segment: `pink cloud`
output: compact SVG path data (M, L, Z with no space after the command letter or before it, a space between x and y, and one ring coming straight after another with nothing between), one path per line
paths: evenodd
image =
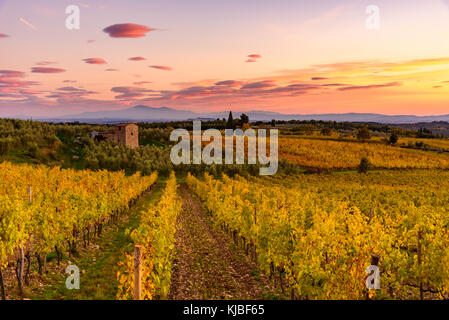
M280 86L267 90L263 91L262 94L275 94L284 93L289 94L294 96L308 93L309 91L316 90L321 88L322 87L318 85L304 84L291 84L293 85L283 86L285 87ZM257 91L253 93L257 94L259 92Z
M39 82L33 81L22 81L17 78L22 78L26 75L23 72L11 70L0 70L0 92L7 93L17 93L19 88L24 88L35 85L39 85Z
M50 98L55 98L61 101L71 101L82 98L85 96L92 94L96 94L97 92L87 90L79 88L76 88L72 86L66 86L68 87L63 87L56 89L58 91L54 92L53 92L45 97Z
M33 81L22 81L15 79L8 78L4 78L0 77L0 88L9 88L24 87L28 87L34 85L39 85L39 82Z
M214 86L193 86L175 91L160 91L158 95L154 95L144 99L146 101L168 103L171 101L176 101L180 102L195 99L196 102L214 101L211 99L218 99L221 101L238 97L249 101L253 99L260 99L266 97L292 96L304 95L323 88L321 85L309 84L293 84L286 86L277 86L274 80L266 80L251 82L244 84L244 81L227 80L216 82Z
M57 89L57 90L62 91L67 91L71 92L70 91L74 92L83 91L83 89L76 88L72 86L68 86L66 87L62 87Z
M10 37L8 35L1 33L0 34L0 38L5 38Z
M36 65L43 66L55 64L58 62L50 61L40 61L42 62L37 62Z
M400 86L403 84L399 82L390 82L392 83L378 84L373 85L355 86L351 86L339 88L338 90L341 91L357 90L364 89L375 89L379 88L390 87Z
M142 57L136 56L138 57L132 57L127 60L134 61L140 61L147 60L143 57Z
M224 86L195 86L191 87L176 91L161 91L162 96L155 99L172 100L185 100L216 96L221 95L228 95L235 94L236 90L230 87Z
M19 91L21 92L19 93L29 95L33 95L41 93L40 91L29 89L23 89Z
M323 77L312 77L311 80L317 81L322 80L326 80L329 78Z
M132 84L136 85L140 85L153 83L150 81L140 81L139 82L135 82Z
M87 58L82 60L84 61L84 62L88 64L106 64L106 61L104 59L100 58Z
M67 70L59 68L41 67L33 67L31 72L34 73L61 73L66 71Z
M87 43L93 43L97 40L87 40Z
M142 87L128 87L124 86L122 87L115 87L111 88L111 92L119 93L119 95L115 96L115 99L132 99L139 98L145 96L145 93L153 92L153 90L141 88Z
M239 86L243 83L240 81L230 80L226 80L224 81L220 81L215 83L215 85L220 86L228 86L232 87L237 86Z
M65 80L61 82L65 83L75 83L78 81L74 80Z
M272 87L276 85L270 80L265 80L263 81L256 82L245 84L245 85L240 88L242 89L258 89Z
M170 67L168 66L152 65L154 66L149 66L152 68L162 70L169 71L174 70Z
M248 59L244 62L251 63L255 62L258 60L252 59Z
M105 71L112 72L118 71L118 69L108 68L109 69L105 69Z
M258 54L251 54L247 56L252 59L257 59L262 58L262 56Z
M347 84L337 83L331 83L329 84L322 84L319 86L324 87L333 87L344 86L348 86Z
M12 70L0 70L0 77L6 77L10 78L15 77L24 77L25 73L23 72Z
M115 24L107 27L102 31L109 34L110 37L115 38L135 38L144 37L148 31L149 32L153 31L158 29L152 28L142 25L131 23L126 23L124 24Z

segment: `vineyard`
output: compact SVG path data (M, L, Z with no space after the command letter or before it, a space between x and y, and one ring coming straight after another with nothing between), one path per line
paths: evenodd
M413 304L445 305L449 300L449 52L449 0L422 1L292 0L55 1L0 0L0 255L0 313L24 317L27 311L44 317L77 313L95 317L91 311L68 304L101 304L97 310L102 318L107 310L119 318L142 316L166 319L290 319L292 314L301 318L309 305L313 314L386 316L381 305L398 306L399 313L414 312ZM37 309L46 302L53 306L42 312ZM364 313L353 310L355 304L365 306ZM64 308L63 313L54 310L54 304ZM30 308L21 308L29 300Z
M233 179L223 176L222 180L216 180L206 174L203 182L190 175L187 179L189 186L212 215L217 226L229 231L252 257L266 274L278 279L281 286L290 289L292 297L307 299L363 299L374 295L378 298L403 299L449 299L449 251L446 245L449 239L448 184L449 173L440 171L414 171L410 172L385 172L362 175L346 173L338 174L256 179L250 181L237 177ZM381 288L379 292L367 291L364 283L365 271L373 255L380 256Z
M279 153L280 157L305 167L310 167L326 169L354 169L359 163L361 158L365 157L369 159L372 165L377 168L390 169L403 168L414 169L449 169L449 154L442 154L411 149L407 149L378 143L365 143L353 141L337 141L313 139L285 138L279 139ZM445 145L445 141L441 141L441 145Z
M72 260L87 269L83 294L73 295L64 289L50 297L88 298L98 289L99 281L107 282L107 297L115 299L256 299L260 298L297 299L449 299L449 172L441 169L379 170L362 174L351 171L339 171L322 174L279 175L263 177L222 176L218 179L208 174L195 176L188 174L184 183L180 185L174 172L157 183L157 172L143 177L139 172L128 177L122 172L75 170L26 165L19 165L3 162L0 166L0 246L2 295L16 296L4 287L5 271L10 285L13 268L18 295L22 296L34 272L45 286L61 286L65 277L63 270L54 264L47 266L48 257L55 254L58 266L70 264ZM121 247L103 242L109 253L99 252L85 258L81 257L104 239L107 243L113 225L119 226L115 237L124 243ZM374 262L380 269L380 290L366 289L367 267ZM434 153L391 147L395 151L411 151L431 157ZM107 265L100 265L104 254L111 258ZM156 188L154 196L145 192ZM48 276L48 267L56 276ZM101 267L93 270L92 265Z
M181 204L177 195L177 187L175 174L172 173L163 192L162 198L155 207L143 213L141 219L139 227L131 232L131 237L135 243L143 246L142 277L142 283L143 285L141 298L150 300L156 297L159 299L166 298L170 285L171 274L174 249L176 226L176 221L181 209ZM126 255L125 260L121 262L122 272L118 272L117 276L119 284L119 291L117 294L117 299L132 299L134 290L134 257L131 255Z
M64 170L42 166L15 165L5 162L0 164L0 270L10 262L15 261L17 281L20 293L28 280L32 259L36 258L39 266L39 274L45 272L47 259L45 257L51 252L55 251L59 262L63 251L67 250L72 254L76 252L78 242L89 242L92 237L101 235L103 226L106 222L115 220L129 208L143 192L147 190L156 182L157 174L143 177L138 173L132 176L126 177L123 172L112 173L107 171L100 171L96 172L86 171ZM3 277L1 277L2 291L4 297Z

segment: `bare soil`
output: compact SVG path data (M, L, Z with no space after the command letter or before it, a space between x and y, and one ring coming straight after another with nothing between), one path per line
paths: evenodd
M214 300L229 299L272 299L274 290L268 278L259 272L254 262L249 259L243 251L235 246L231 238L224 232L213 227L210 217L201 206L200 202L193 196L185 184L180 184L179 193L183 200L183 209L178 219L178 225L176 247L176 255L173 266L170 292L168 298L177 300L198 299Z

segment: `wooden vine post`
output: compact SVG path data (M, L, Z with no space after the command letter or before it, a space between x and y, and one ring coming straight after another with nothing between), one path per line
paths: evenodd
M2 262L0 258L0 287L2 300L6 300L6 296L4 284L2 269Z
M134 258L134 300L141 300L141 287L142 267L142 249L143 249L141 245L135 245Z
M254 245L254 260L257 265L257 248L255 243ZM257 208L254 208L254 223L256 227L257 225Z
M418 232L417 255L418 255L418 263L421 268L422 262L422 244L421 242L423 237L423 233L420 229ZM421 278L419 283L420 299L420 300L424 300L424 292L422 278Z
M24 273L24 259L25 261L24 249L23 240L21 240L21 243L19 251L19 264L17 272L19 291L20 295L23 296ZM28 201L31 206L32 203L32 188L30 185L28 188Z

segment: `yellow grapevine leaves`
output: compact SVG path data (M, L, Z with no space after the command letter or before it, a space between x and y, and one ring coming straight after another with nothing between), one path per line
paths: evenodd
M364 279L373 254L380 254L381 288L375 297L391 299L418 299L422 293L433 298L449 298L449 212L448 207L449 191L449 172L430 170L401 172L379 172L363 175L352 173L344 173L325 175L303 175L283 177L252 178L248 181L240 177L230 178L223 176L221 180L216 180L206 174L202 181L190 175L186 178L189 187L203 202L204 207L214 216L217 225L225 225L256 247L259 267L267 273L282 271L290 288L294 288L300 297L310 299L357 299L374 298L373 293L366 290Z
M356 142L307 139L284 137L279 140L279 153L280 157L305 167L310 167L326 169L351 169L357 167L361 158L365 157L369 159L373 166L377 168L405 168L428 169L449 169L449 156L446 154L439 154L435 152L429 152L418 150L401 148L378 143L374 144Z
M149 300L156 298L165 298L168 293L171 279L172 263L174 255L174 248L176 228L176 221L181 209L181 202L177 195L177 187L175 174L172 172L162 195L156 207L146 211L142 212L141 220L138 228L131 232L131 237L135 244L140 244L144 247L142 266L142 299ZM133 256L128 254L120 264L122 271L117 274L119 285L117 295L117 299L132 299L134 287L134 263Z
M112 215L127 209L131 200L135 199L157 181L157 173L143 177L138 173L126 178L124 172L93 171L85 170L80 171L69 169L51 168L44 166L16 165L4 161L0 166L0 260L4 265L20 243L24 243L27 251L43 256L54 250L55 246L60 248L66 246L67 242L75 241L81 231L97 223L102 223ZM29 203L29 187L31 187L31 203Z

